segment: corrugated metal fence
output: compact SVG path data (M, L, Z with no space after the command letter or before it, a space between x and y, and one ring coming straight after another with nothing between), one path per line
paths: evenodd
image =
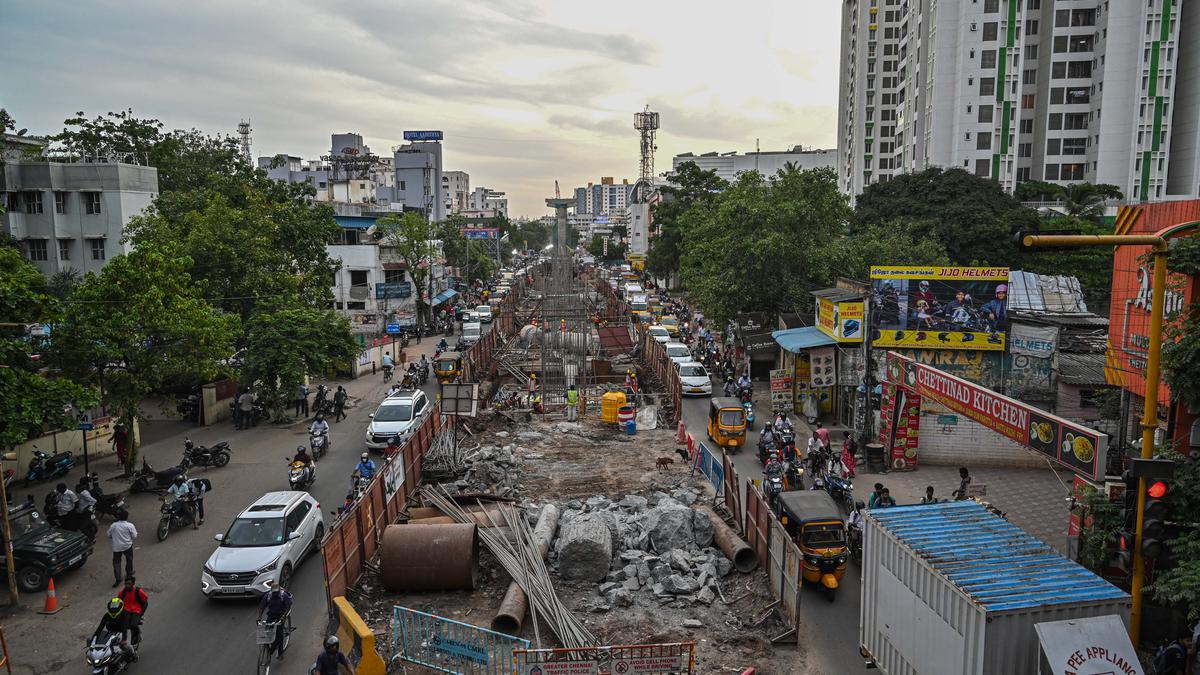
M673 363L667 354L664 346L652 338L647 332L643 332L640 337L642 348L642 352L646 366L652 370L664 388L664 392L667 398L672 404L669 420L670 425L676 425L681 418L682 410L682 386Z

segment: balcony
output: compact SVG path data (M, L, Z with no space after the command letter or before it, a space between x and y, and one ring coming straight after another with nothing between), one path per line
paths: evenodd
M352 300L361 301L369 298L369 284L357 284L349 287L349 298Z

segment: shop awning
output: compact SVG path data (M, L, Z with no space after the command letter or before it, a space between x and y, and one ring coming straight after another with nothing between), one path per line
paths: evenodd
M782 348L793 353L812 348L837 344L836 340L822 332L817 327L809 326L807 327L797 328L775 331L770 334Z
M446 289L435 296L432 302L432 306L438 306L457 296L458 292L453 289Z

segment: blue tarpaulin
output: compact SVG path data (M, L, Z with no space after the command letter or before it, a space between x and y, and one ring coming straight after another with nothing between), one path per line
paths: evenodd
M794 353L815 347L834 345L837 341L816 328L812 326L775 331L771 334L780 347L790 352Z
M459 293L453 289L447 289L436 295L431 304L435 306L439 305L455 297Z

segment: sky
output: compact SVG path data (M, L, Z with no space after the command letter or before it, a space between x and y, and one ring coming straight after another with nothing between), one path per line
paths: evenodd
M0 105L33 134L58 132L67 116L131 108L140 117L158 118L169 128L198 128L209 133L233 133L240 119L251 119L254 156L285 153L313 159L328 152L331 132L358 132L376 154L389 154L406 130L444 130L444 170L467 170L472 184L507 192L511 216L540 217L558 179L564 193L605 176L634 179L638 174L639 142L632 115L647 105L660 114L655 173L669 170L673 154L736 151L788 149L793 146L836 148L840 0L744 0L734 3L709 0L453 0L358 0L348 3L308 0L179 2L175 0L0 0L0 45L4 46L5 74L0 79Z

